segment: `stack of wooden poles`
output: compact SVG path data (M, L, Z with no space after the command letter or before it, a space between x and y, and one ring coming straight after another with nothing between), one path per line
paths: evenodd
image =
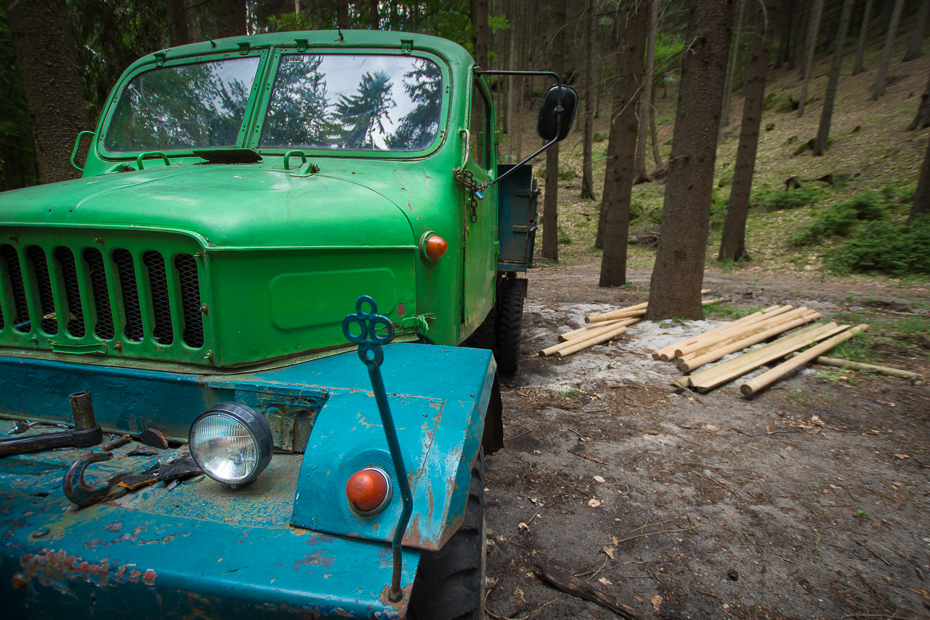
M546 357L554 355L564 358L574 353L611 340L623 334L627 331L628 326L640 321L647 311L648 301L602 314L585 317L586 327L564 333L559 336L560 343L539 351L539 355ZM701 302L705 305L722 301L722 299L714 299ZM702 290L702 294L708 294L710 290Z
M764 346L692 375L683 378L678 382L684 387L692 387L703 393L752 370L812 345L816 345L741 386L741 392L748 396L762 389L793 370L817 358L840 343L867 329L868 325L864 324L854 327L833 323L814 324L782 337ZM709 331L658 350L652 353L654 359L675 360L682 372L691 372L704 365L814 321L821 315L807 307L796 308L786 305L770 307Z

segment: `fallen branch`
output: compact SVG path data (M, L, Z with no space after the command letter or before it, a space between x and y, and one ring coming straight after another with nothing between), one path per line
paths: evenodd
M567 573L556 568L544 568L537 565L533 573L540 579L561 591L599 605L629 620L646 620L646 616L620 602L616 599L604 593L585 582Z
M873 372L884 375L908 379L912 381L917 381L921 379L918 373L882 366L856 362L842 359L823 356L820 356L813 360L813 363L845 369L850 369Z
M664 530L636 535L626 538L617 541L616 545L619 546L619 544L633 540L638 538L661 534L668 533L675 533L687 531L691 530L696 529L696 526L691 526L682 529Z

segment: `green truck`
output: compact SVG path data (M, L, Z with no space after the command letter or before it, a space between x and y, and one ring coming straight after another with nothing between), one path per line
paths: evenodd
M525 282L521 275L532 263L536 189L528 165L498 165L495 111L488 79L465 50L449 41L418 34L368 31L266 33L157 51L130 66L112 92L95 131L79 135L72 164L84 149L80 179L0 194L0 533L0 590L6 617L177 616L222 617L478 617L483 609L483 450L501 447L501 415L496 373L516 371ZM537 129L548 145L566 137L578 97L555 75L543 97Z

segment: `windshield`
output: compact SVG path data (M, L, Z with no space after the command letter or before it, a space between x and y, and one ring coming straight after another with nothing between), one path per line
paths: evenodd
M187 64L155 69L137 75L122 92L104 141L105 148L111 152L134 152L152 150L184 150L209 147L235 147L259 63L259 57L245 57L195 64Z
M260 142L261 147L408 151L424 150L434 141L439 131L442 96L442 80L440 68L429 60L407 56L286 54L281 58L264 122Z

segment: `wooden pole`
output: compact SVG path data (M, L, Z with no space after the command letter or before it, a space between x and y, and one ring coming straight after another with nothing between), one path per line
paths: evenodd
M628 318L624 319L617 319L605 322L592 323L582 328L568 332L559 335L559 340L564 342L576 338L584 333L588 333L592 330L609 325L619 326L630 325L640 321L640 318Z
M540 357L549 356L568 347L573 346L597 337L603 334L611 333L619 329L627 330L625 325L609 325L611 326L600 327L589 330L588 332L575 338L549 347L538 352Z
M837 358L820 356L812 361L816 364L855 370L873 372L884 375L907 379L914 381L920 380L920 376L918 373L882 366L863 363Z
M756 321L758 317L783 307L776 305L746 316L733 322L722 325L703 333L675 343L654 351L652 354L653 359L660 359L663 361L669 361L677 348L694 343L705 337L730 328L736 325ZM793 306L783 306L789 310Z
M584 322L591 323L604 322L616 319L644 316L646 312L645 308L637 309L623 309L599 315L586 317Z
M815 313L802 316L788 322L779 324L757 334L749 336L724 347L719 348L697 358L679 364L679 368L684 372L690 372L705 364L719 359L727 355L764 341L778 334L813 321L820 317L820 313Z
M861 324L819 344L789 360L764 373L758 377L740 386L741 393L748 397L763 389L780 378L801 366L813 360L842 342L868 329L868 324Z
M848 328L847 324L839 327L835 322L825 325L814 325L797 333L782 338L770 344L688 377L689 384L700 392L703 393L767 363L785 356L789 353L834 335Z
M776 311L764 316L758 320L733 326L728 329L721 330L712 336L704 338L693 344L675 350L674 357L680 358L702 350L709 351L713 346L724 342L738 336L767 328L782 322L787 322L809 311L808 307L803 307L784 312Z
M626 332L628 327L623 326L598 336L578 342L577 344L573 344L575 341L571 341L563 344L571 344L573 345L557 351L557 355L562 359L574 353L592 346L606 342Z

